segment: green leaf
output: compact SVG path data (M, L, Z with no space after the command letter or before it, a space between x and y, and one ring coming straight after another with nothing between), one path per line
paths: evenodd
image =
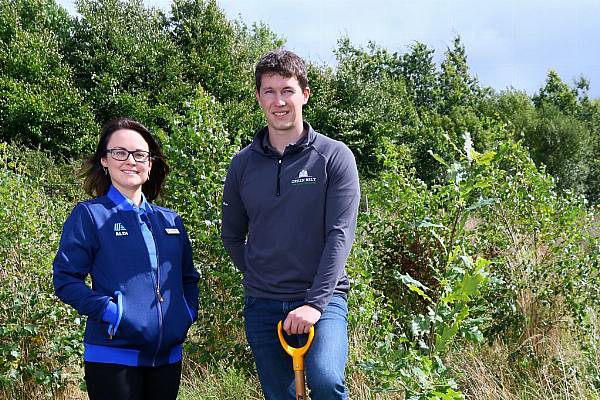
M427 220L423 220L419 222L416 224L417 228L440 228L447 229L444 225L431 223Z
M427 295L425 294L423 290L416 286L411 284L408 285L409 290L416 293L425 299L429 301L431 301L431 298Z
M482 154L478 154L476 153L474 157L475 160L478 165L483 166L489 165L494 158L496 154L497 153L493 151L489 151Z
M483 343L484 341L484 336L477 326L473 326L467 331L465 336L469 339L474 341L478 343Z
M436 335L436 350L443 352L446 347L447 343L457 334L459 327L457 322L452 324L443 326L441 335Z
M471 211L479 209L484 207L490 205L497 203L498 201L497 199L491 198L485 199L481 198L477 201L465 209L468 211Z
M483 275L477 273L474 274L467 274L465 275L461 284L461 290L464 295L468 297L479 295L479 289L484 279Z
M451 168L450 167L445 161L442 157L435 153L434 154L432 150L428 150L428 153L436 160L441 164L447 168Z
M428 288L420 282L416 280L407 274L401 274L397 271L395 271L394 276L396 279L400 280L403 284L407 286L409 290L417 294L427 300L431 302L431 298L424 292L430 288Z
M411 322L411 333L416 337L422 336L425 333L429 332L430 327L430 323L429 322L426 318L421 315L418 315L412 319Z

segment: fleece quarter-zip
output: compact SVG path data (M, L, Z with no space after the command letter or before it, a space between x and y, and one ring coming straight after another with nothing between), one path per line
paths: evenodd
M224 245L236 265L242 272L245 291L248 296L281 300L300 300L322 311L334 293L348 293L349 285L344 266L354 238L360 193L358 175L353 154L344 144L314 131L306 122L307 135L298 143L287 147L282 155L270 148L266 140L267 128L260 130L251 144L236 154L232 160L225 182L222 211L222 237Z

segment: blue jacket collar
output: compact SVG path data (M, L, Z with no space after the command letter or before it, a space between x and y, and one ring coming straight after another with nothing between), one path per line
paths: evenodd
M107 194L108 198L116 204L119 209L126 211L137 211L138 207L129 199L121 193L112 185L111 185ZM139 209L143 210L148 213L153 213L152 207L151 207L144 194L144 193L141 194L142 198L141 203Z

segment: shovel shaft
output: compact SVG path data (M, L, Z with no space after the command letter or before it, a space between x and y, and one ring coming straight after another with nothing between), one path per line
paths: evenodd
M305 381L304 370L297 370L293 372L295 376L296 396L296 400L306 400L306 394Z

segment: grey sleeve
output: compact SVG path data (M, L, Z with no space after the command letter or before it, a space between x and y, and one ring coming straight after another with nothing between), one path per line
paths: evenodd
M353 153L344 145L332 156L328 170L328 184L325 208L325 245L314 281L305 299L306 303L322 312L329 302L337 283L342 276L347 258L350 252L354 237L360 196L360 191L358 173Z
M243 272L245 271L245 254L246 238L248 230L248 217L239 192L239 183L238 178L239 158L234 156L226 177L222 202L222 218L221 235L224 246L236 267Z

